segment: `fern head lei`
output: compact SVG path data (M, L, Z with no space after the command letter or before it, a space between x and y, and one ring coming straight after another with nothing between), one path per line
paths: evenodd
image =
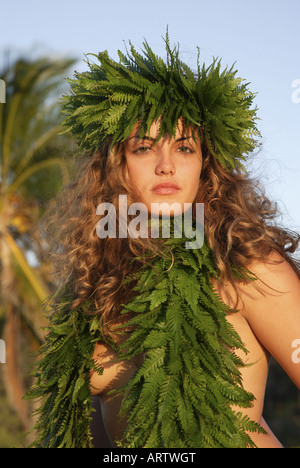
M95 56L99 63L88 63L90 70L82 73L75 72L74 78L68 80L71 87L71 94L63 96L62 111L66 116L63 123L75 136L81 149L96 152L107 139L113 144L127 139L138 122L141 139L149 131L152 123L160 118L160 130L156 141L166 134L174 137L179 119L183 119L184 128L194 127L204 139L208 149L226 169L245 169L243 163L258 144L259 132L256 125L257 117L257 108L252 106L256 94L251 92L248 88L249 83L243 83L243 79L237 77L234 65L221 71L221 60L215 58L210 66L200 65L199 60L200 55L198 47L197 70L194 71L180 59L179 45L171 48L167 34L165 41L166 51L166 60L154 54L148 43L144 40L142 53L138 53L132 44L125 54L118 50L119 62L112 60L106 51L90 55Z

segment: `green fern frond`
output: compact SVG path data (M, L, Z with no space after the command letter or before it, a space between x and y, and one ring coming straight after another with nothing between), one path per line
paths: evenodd
M165 242L175 258L172 267L165 268L170 263L167 256L155 256L150 267L146 265L132 278L135 295L123 308L122 314L129 315L128 325L133 330L124 335L126 340L119 347L111 343L120 360L129 359L138 355L145 355L144 362L130 380L123 387L111 392L111 396L122 395L121 416L128 418L128 425L122 438L117 445L121 447L180 447L184 448L209 447L245 447L254 446L249 433L263 431L258 424L231 408L249 408L255 398L243 388L239 368L245 365L234 352L239 349L246 350L240 338L226 318L228 313L234 313L221 300L211 286L210 277L218 275L206 242L201 249L185 251L185 237L181 239L170 239ZM91 396L89 386L89 374L91 370L103 372L101 364L96 364L92 358L95 342L105 339L100 330L100 319L89 315L90 302L77 309L70 311L70 293L65 291L60 304L56 304L45 345L42 350L43 356L38 364L35 384L28 397L43 397L43 402L38 411L39 417L36 426L38 436L34 446L47 447L93 447L89 427L91 416ZM126 287L130 288L130 279L126 278Z
M174 136L177 127L178 119L183 118L186 127L191 125L199 129L202 128L210 151L228 169L240 168L247 155L259 144L260 133L256 127L257 115L257 108L252 106L256 94L247 89L249 84L237 77L234 66L221 70L221 60L214 58L212 64L208 66L199 63L199 52L197 59L197 72L193 72L192 68L180 59L179 46L171 47L168 32L165 37L166 61L154 53L145 39L142 53L138 53L134 46L130 43L130 50L125 54L119 51L119 63L109 58L107 51L94 55L100 64L87 63L91 71L80 74L76 73L75 78L69 81L72 92L69 96L64 96L62 110L66 117L64 123L77 137L81 147L95 152L107 137L112 138L114 143L126 140L137 122L144 133L149 130L152 122L160 118L161 130L158 136L158 140L167 132Z

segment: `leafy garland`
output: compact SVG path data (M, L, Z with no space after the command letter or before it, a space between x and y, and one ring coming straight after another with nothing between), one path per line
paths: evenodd
M238 335L226 319L226 314L235 312L226 306L211 287L210 277L218 277L211 251L205 243L201 249L187 250L184 245L185 239L167 239L165 244L172 252L173 262L166 256L157 256L151 265L144 266L134 278L126 278L128 283L134 279L138 281L135 287L136 295L130 303L124 306L123 314L134 313L127 323L134 327L121 348L110 342L121 359L128 359L143 353L145 357L144 363L124 387L113 392L124 396L120 414L128 418L128 425L123 438L119 443L120 447L211 448L239 448L255 446L247 432L265 432L259 425L240 412L232 410L231 405L243 408L251 407L254 396L243 389L239 369L243 364L233 350L242 349L247 352ZM101 339L98 317L89 319L89 305L70 311L67 291L64 300L60 301L56 308L38 366L37 381L27 398L44 397L44 402L38 411L40 415L36 427L38 435L35 445L47 447L93 447L89 429L91 409L91 396L89 388L89 371L102 372L101 366L96 366L92 358L95 343Z
M91 324L88 319L89 307L88 303L71 311L71 292L67 287L57 303L52 297L52 315L46 339L39 352L40 358L37 364L37 369L34 374L36 378L34 385L26 395L24 399L40 399L39 406L35 413L38 417L34 430L37 434L32 446L39 448L93 448L92 439L89 427L91 421L92 403L89 385L89 375L91 371L101 372L100 368L96 366L91 358L95 344L100 338L100 329L97 317Z
M63 97L63 111L66 116L63 124L76 136L81 148L93 152L97 151L104 141L109 138L112 144L125 140L139 121L142 137L148 131L154 120L160 119L160 131L157 140L167 133L174 136L179 118L183 118L186 127L191 125L199 130L203 128L207 146L223 166L229 169L243 168L242 160L246 160L246 155L254 150L258 143L259 132L256 126L257 108L251 108L255 96L241 78L236 77L237 71L232 67L221 70L221 60L214 59L210 66L200 65L198 51L197 72L193 72L191 68L180 59L178 47L171 48L167 32L165 41L167 61L154 54L146 40L143 44L144 49L142 54L138 53L130 42L130 51L125 54L119 51L119 63L109 57L107 51L92 55L97 58L100 64L87 63L91 71L75 74L75 78L68 80L72 93Z

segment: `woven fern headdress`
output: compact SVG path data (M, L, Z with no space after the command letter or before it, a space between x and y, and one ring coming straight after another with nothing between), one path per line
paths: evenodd
M251 92L241 78L236 77L237 71L232 67L221 70L221 60L214 59L210 66L200 65L198 48L197 70L193 72L190 67L181 61L179 55L179 45L171 49L168 34L165 39L166 51L166 61L154 54L147 42L143 43L144 49L140 55L130 43L130 51L125 54L119 51L119 63L111 59L106 51L94 55L100 64L87 62L91 71L75 74L75 78L69 80L72 92L63 98L63 112L67 115L64 124L76 137L81 148L92 152L97 151L103 142L109 137L112 144L126 140L139 121L142 137L148 131L153 121L160 118L160 131L157 140L167 133L173 137L180 117L186 127L193 126L203 131L207 146L211 153L228 169L242 167L247 155L254 150L258 143L259 132L256 126L257 108L252 108L255 94Z

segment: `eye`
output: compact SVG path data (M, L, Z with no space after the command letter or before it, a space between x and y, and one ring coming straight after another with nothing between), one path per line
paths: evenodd
M146 146L143 146L139 147L135 150L134 151L135 154L144 154L148 153L151 149L151 147Z
M181 145L183 146L180 146L177 150L177 151L185 153L193 153L194 151L193 149L187 146Z

